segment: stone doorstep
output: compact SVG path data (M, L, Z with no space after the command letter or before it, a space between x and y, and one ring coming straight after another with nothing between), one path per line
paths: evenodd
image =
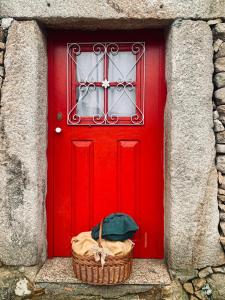
M45 288L46 294L52 294L57 295L61 294L66 295L71 295L94 296L108 298L118 298L128 294L133 295L150 291L159 292L164 287L170 284L171 280L165 264L162 260L144 259L134 259L132 275L129 280L122 284L114 286L97 286L85 284L75 278L73 273L72 264L72 258L54 258L52 259L48 259L40 270L35 279L35 284L37 288Z

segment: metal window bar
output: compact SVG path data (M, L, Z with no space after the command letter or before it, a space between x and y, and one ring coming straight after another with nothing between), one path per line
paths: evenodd
M68 43L67 46L67 124L70 125L144 125L144 106L145 84L145 42L96 42L94 43ZM104 88L104 110L99 113L92 116L80 116L77 112L77 108L78 102L71 101L74 96L74 86L84 93L83 98L98 87ZM76 57L82 53L82 50L88 52L92 52L96 55L102 54L88 74L85 79L79 82L78 83L76 75L76 81L71 75L71 71L74 65L79 68ZM128 73L124 76L109 54L116 56L120 51L129 51L135 55L137 61L132 66ZM135 108L135 113L128 117L125 116L121 117L117 115L110 114L110 111L120 102L122 97L125 93L129 100ZM138 98L136 93L135 95L136 99L132 99L129 94L137 85L137 77L135 81L127 81L128 76L138 65L141 69L141 78L138 78L140 92ZM95 82L89 81L90 76L102 61L104 61L104 79L100 82ZM108 69L109 61L121 75L121 80L116 82L110 82L108 79ZM121 93L113 105L109 107L108 98L108 89L113 87Z

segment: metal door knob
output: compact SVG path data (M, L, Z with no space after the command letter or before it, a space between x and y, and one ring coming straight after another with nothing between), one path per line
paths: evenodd
M59 127L56 127L55 130L56 133L61 133L62 131L63 130Z

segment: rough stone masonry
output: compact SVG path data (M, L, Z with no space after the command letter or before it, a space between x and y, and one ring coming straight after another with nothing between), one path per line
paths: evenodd
M217 176L215 166L215 150L214 143L215 139L212 128L212 74L213 70L212 53L212 34L209 26L203 21L180 20L173 22L168 36L167 51L167 81L168 93L166 109L166 157L165 230L167 263L173 270L202 268L213 264L217 265L224 263L224 254L220 245L218 229L219 215L217 204ZM3 161L1 169L2 186L1 191L2 195L1 226L0 245L1 249L0 258L5 265L32 265L44 262L46 255L45 209L45 195L47 183L46 168L46 122L47 92L46 86L47 66L46 50L44 34L35 21L13 21L8 33L5 56L5 70L6 74L2 90L1 111L4 142Z
M214 93L214 100L213 98L214 106L213 114L214 124L214 130L216 137L217 166L218 174L218 202L220 214L220 232L221 236L220 240L225 249L225 130L224 126L225 122L225 23L221 22L214 26L213 25L214 41L214 84L215 88Z

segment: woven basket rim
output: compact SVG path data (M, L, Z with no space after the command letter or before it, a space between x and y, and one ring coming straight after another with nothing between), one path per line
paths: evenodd
M107 259L114 260L119 260L123 259L122 260L127 258L131 258L133 253L133 246L132 249L125 255L120 255L116 256L108 255L106 257L106 261ZM81 259L92 260L94 259L94 255L86 256L88 255L81 255L77 254L72 248L72 257L75 258Z

